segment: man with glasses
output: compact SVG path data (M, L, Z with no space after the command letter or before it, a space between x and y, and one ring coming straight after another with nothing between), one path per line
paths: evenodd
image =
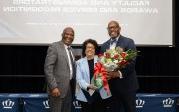
M117 71L108 72L108 81L112 95L114 101L116 105L117 106L113 107L115 112L119 111L118 108L125 110L123 111L126 112L135 112L136 110L135 106L136 92L138 88L138 82L136 77L135 64L135 60L132 60L126 67L121 69ZM108 49L114 48L116 47L120 47L124 50L122 51L126 51L129 49L136 50L136 47L133 40L129 38L125 37L120 34L121 30L121 28L118 22L116 21L110 21L107 28L110 39L103 43L101 47L101 53L103 53Z

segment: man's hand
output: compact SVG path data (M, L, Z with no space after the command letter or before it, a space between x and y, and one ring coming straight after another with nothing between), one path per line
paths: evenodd
M59 95L61 94L59 89L58 88L54 88L51 92L51 95L55 97L61 96Z
M109 71L111 72L107 72L107 80L110 80L111 79L120 77L120 73L117 71Z

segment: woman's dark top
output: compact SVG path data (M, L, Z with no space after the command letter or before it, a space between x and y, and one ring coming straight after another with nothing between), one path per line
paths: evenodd
M90 75L90 80L91 80L94 74L94 59L90 59L92 60L88 60L89 69Z

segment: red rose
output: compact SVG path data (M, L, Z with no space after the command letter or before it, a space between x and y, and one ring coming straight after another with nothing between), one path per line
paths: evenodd
M128 62L126 60L122 60L119 64L119 65L123 65L122 66L127 64Z
M119 57L119 55L117 53L115 56L114 54L114 59L118 59Z
M122 58L125 58L127 54L126 52L122 52L121 54Z
M103 55L104 54L99 54L98 57L102 57Z
M108 58L110 58L110 56L111 58L110 53L105 53L105 57Z

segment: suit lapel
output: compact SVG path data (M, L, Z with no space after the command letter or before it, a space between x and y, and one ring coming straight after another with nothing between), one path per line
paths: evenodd
M110 38L107 42L105 47L107 47L104 49L108 50L106 49L110 49Z
M121 41L122 37L121 35L118 39L116 46L120 46L121 45Z
M84 68L86 68L85 71L87 75L88 80L87 78L88 82L89 81L88 83L90 83L90 73L88 63L88 61L86 57L84 59L83 65L84 63Z
M87 81L88 80L90 84L90 72L87 58L85 56L83 64L84 66L85 69L86 67L85 72L87 75L87 79L88 77ZM94 65L95 67L95 63L97 62L98 57L96 56L94 56Z
M126 48L125 48L124 44L125 44L123 40L123 36L121 35L118 40L116 46L117 47L119 47L123 49L124 52Z

